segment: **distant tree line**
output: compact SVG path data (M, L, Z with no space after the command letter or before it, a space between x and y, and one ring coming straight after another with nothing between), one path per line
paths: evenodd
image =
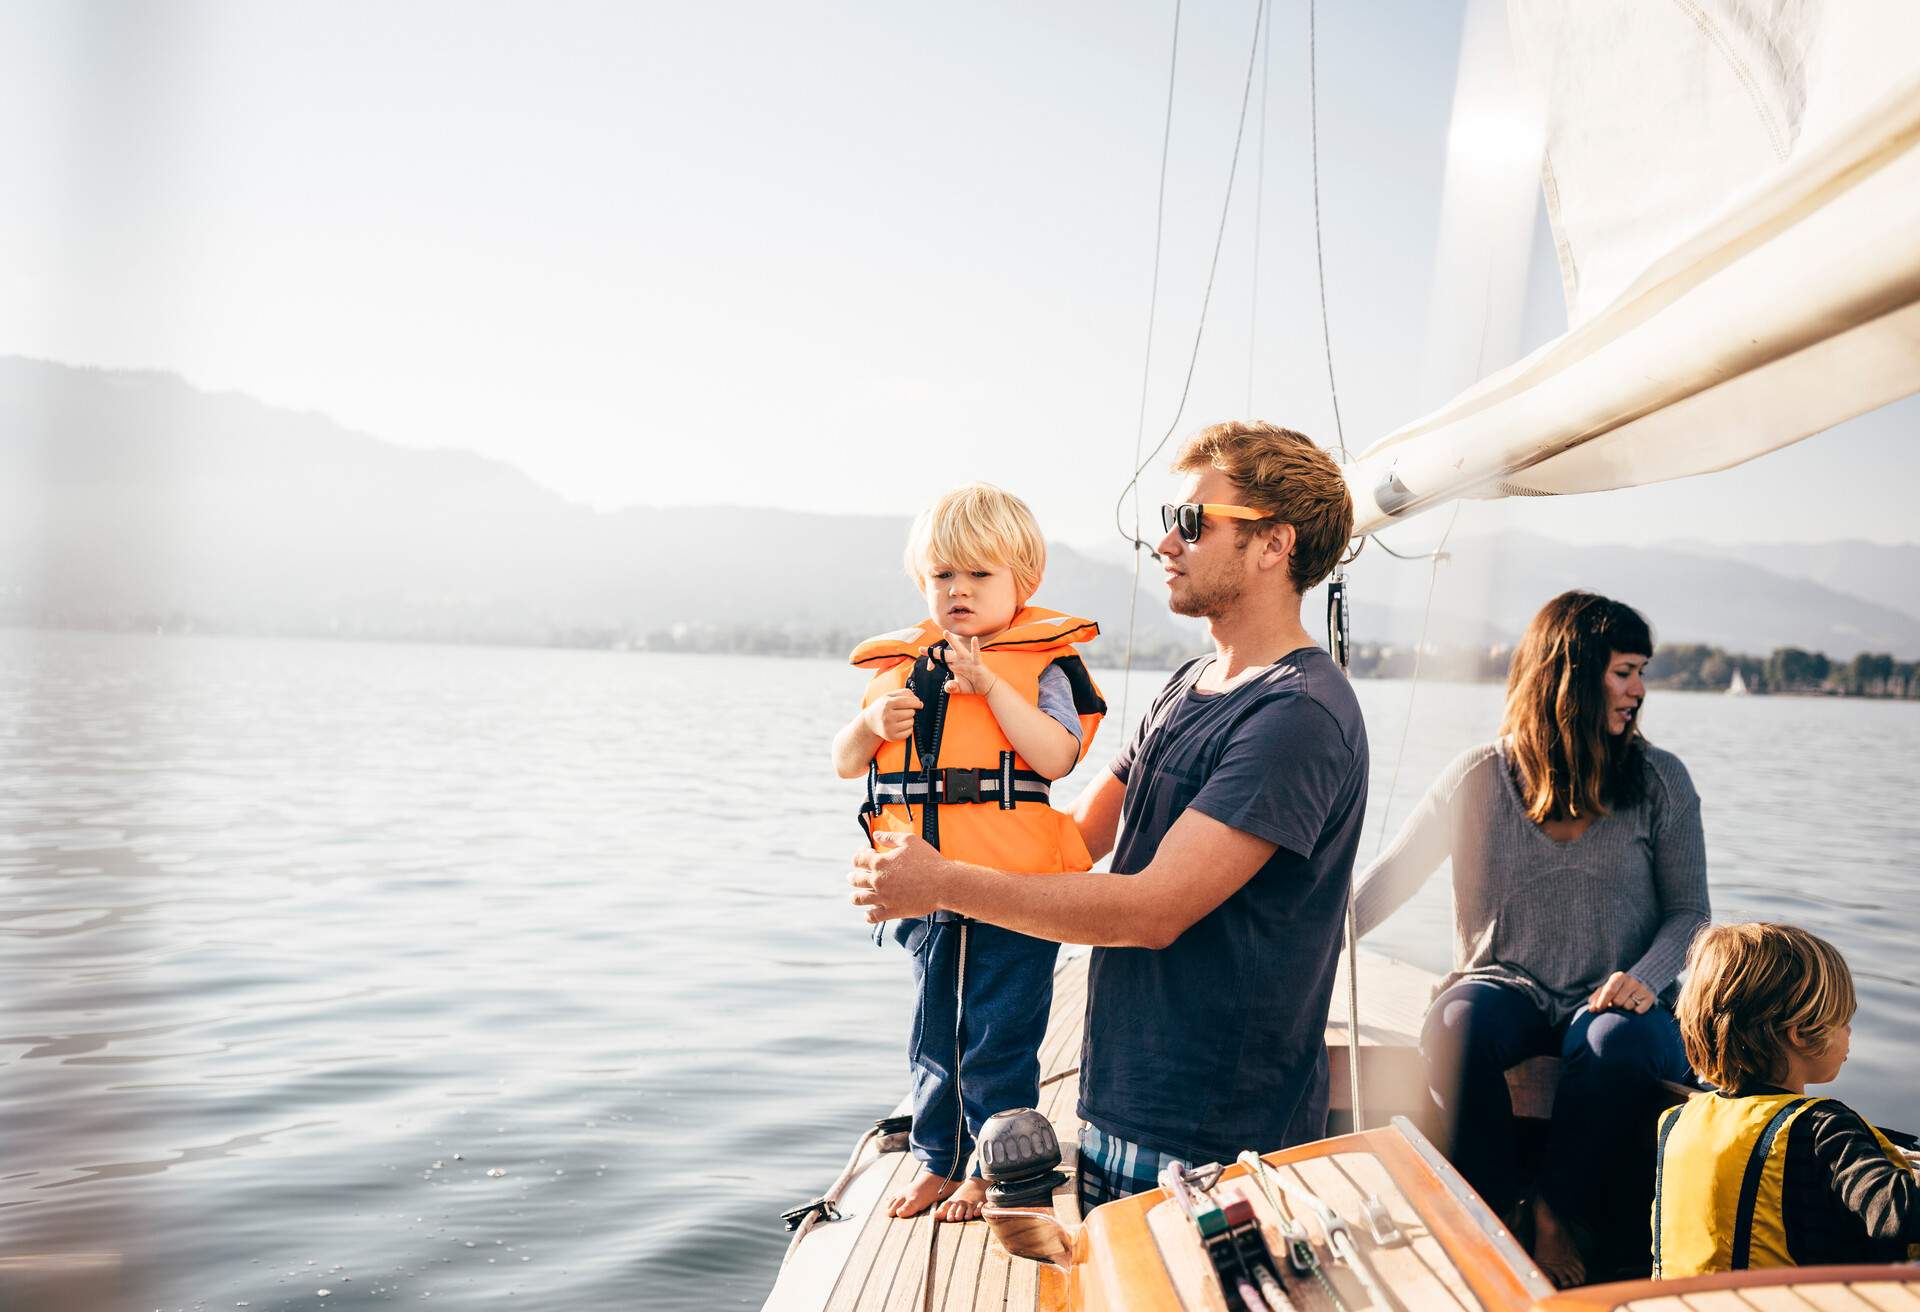
M219 634L437 642L477 642L491 645L843 659L866 634L832 627L682 624L643 630L621 626L540 627L522 624L493 629L424 615L408 625L382 621L277 626L224 624L185 612L107 615L0 608L0 624L174 634ZM1738 674L1749 692L1920 700L1920 661L1901 661L1886 653L1860 653L1843 662L1796 647L1781 647L1762 657L1729 652L1717 646L1684 643L1659 646L1647 668L1647 682L1653 687L1692 690L1725 690ZM1505 643L1475 648L1356 643L1350 652L1349 673L1356 678L1411 678L1474 682L1504 682L1514 649ZM1189 636L1158 631L1136 637L1131 664L1138 670L1172 670L1204 649ZM1096 668L1117 669L1127 661L1125 638L1109 634L1082 649Z
M1920 662L1901 662L1888 653L1860 653L1845 662L1831 660L1826 654L1793 647L1777 648L1765 658L1729 653L1717 647L1699 644L1676 644L1659 647L1648 667L1648 681L1667 688L1722 689L1731 684L1736 670L1751 693L1817 694L1896 699L1920 699Z

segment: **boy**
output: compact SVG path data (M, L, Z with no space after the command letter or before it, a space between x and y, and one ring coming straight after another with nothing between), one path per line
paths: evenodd
M1707 927L1693 942L1676 1010L1689 1061L1716 1089L1664 1114L1660 1122L1653 1224L1655 1277L1672 1278L1757 1267L1904 1261L1920 1237L1920 1186L1904 1153L1837 1099L1805 1096L1806 1085L1832 1081L1847 1057L1856 997L1848 966L1833 945L1795 926L1749 923Z
M1086 751L1106 706L1073 646L1098 636L1093 622L1027 605L1045 570L1045 543L1026 504L999 489L978 483L943 495L916 520L908 540L905 567L925 596L930 618L916 627L869 640L854 650L852 663L875 671L860 712L836 737L832 753L841 778L866 776L868 797L860 819L868 831L911 831L956 858L1034 874L1088 870L1092 862L1072 820L1049 805L1049 783L1067 774ZM989 1114L1038 1103L1038 1052L1049 1010L1057 944L942 913L900 922L895 935L912 953L917 995L910 1047L913 1150L923 1169L888 1205L892 1216L913 1216L942 1201L941 1220L978 1217L984 1183L958 1180L974 1135Z

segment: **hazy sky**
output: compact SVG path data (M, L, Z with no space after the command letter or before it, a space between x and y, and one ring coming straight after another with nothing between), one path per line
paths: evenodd
M507 460L565 494L602 506L698 502L902 512L957 481L986 477L1026 495L1057 538L1099 542L1130 461L1139 411L1171 3L881 4L109 3L7 0L0 10L0 351L84 364L165 369L415 445L465 447ZM1442 400L1424 389L1439 198L1462 22L1460 3L1385 1L1320 7L1322 209L1333 347L1347 437L1355 451ZM1199 369L1181 429L1251 410L1333 441L1312 262L1304 0L1275 0L1264 130L1251 127ZM1905 491L1920 473L1920 403L1909 401L1735 472L1637 492L1470 509L1464 527L1506 522L1576 540L1913 538ZM1221 200L1255 9L1251 0L1188 0L1182 30L1148 444L1172 423ZM1558 280L1537 233L1523 343L1561 330Z

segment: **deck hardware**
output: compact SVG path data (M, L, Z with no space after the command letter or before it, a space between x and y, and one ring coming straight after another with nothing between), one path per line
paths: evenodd
M1367 1194L1362 1201L1362 1213L1369 1231L1376 1244L1383 1246L1392 1246L1405 1242L1406 1237L1392 1217L1384 1202L1375 1194Z
M1288 1261L1298 1278L1313 1280L1338 1312L1350 1312L1349 1305L1322 1268L1307 1231L1289 1204L1289 1187L1276 1169L1251 1151L1243 1151L1236 1160L1246 1167L1277 1217L1277 1226L1287 1246Z
M797 1230L807 1221L808 1217L817 1213L822 1221L831 1223L844 1219L843 1214L834 1202L824 1197L820 1197L794 1209L785 1212L781 1215L786 1227L789 1232Z
M911 1117L906 1115L879 1118L874 1122L875 1148L879 1153L906 1151L910 1145Z
M1311 1190L1301 1189L1302 1194L1317 1216L1325 1234L1328 1248L1335 1258L1352 1270L1367 1291L1371 1302L1378 1307L1390 1310L1398 1306L1371 1270L1371 1266L1361 1254L1345 1219Z
M1194 1226L1230 1312L1290 1312L1294 1305L1287 1299L1280 1282L1280 1272L1251 1201L1238 1196L1223 1206L1207 1192L1220 1178L1222 1167L1213 1165L1190 1171L1176 1160L1160 1172L1159 1181Z
M1033 1109L1013 1109L992 1114L980 1128L977 1149L981 1172L987 1183L987 1201L999 1208L1050 1207L1054 1190L1065 1183L1067 1178L1060 1170L1061 1151L1053 1126L1043 1114Z

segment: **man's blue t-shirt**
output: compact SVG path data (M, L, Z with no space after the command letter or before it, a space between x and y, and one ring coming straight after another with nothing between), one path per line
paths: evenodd
M1230 1161L1243 1148L1265 1152L1324 1136L1329 1090L1324 1034L1367 792L1368 754L1362 715L1346 677L1322 649L1297 650L1226 693L1201 694L1194 685L1213 658L1197 658L1172 677L1111 769L1127 786L1112 871L1132 875L1149 865L1164 834L1187 807L1278 846L1254 877L1163 950L1100 948L1092 953L1081 1071L1080 1116L1105 1132L1190 1161Z

